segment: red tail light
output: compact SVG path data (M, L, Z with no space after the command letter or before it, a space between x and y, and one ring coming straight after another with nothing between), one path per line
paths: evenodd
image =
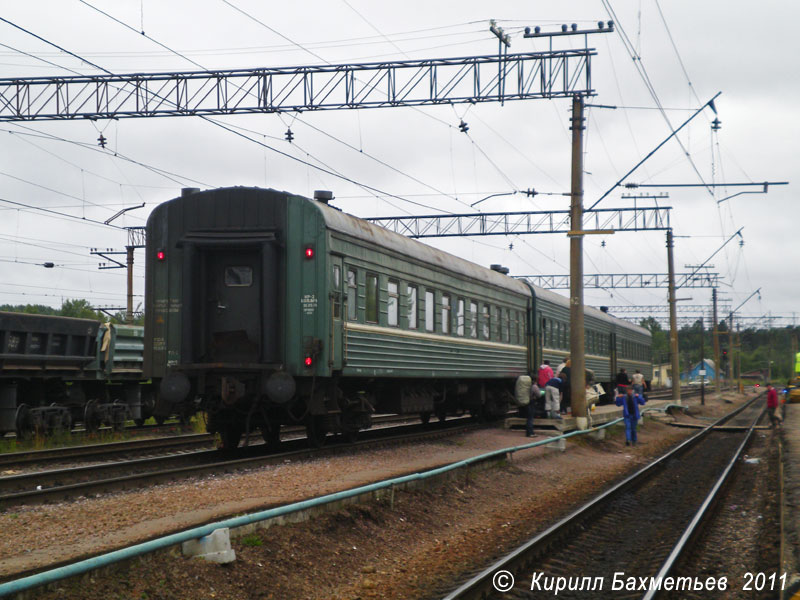
M165 259L165 254L164 250L160 249L157 252L157 260L160 261L164 261Z
M311 356L306 356L304 360L304 363L306 367L311 367L313 364L313 360Z
M314 256L314 248L310 246L305 248L305 252L304 252L306 259L312 259Z

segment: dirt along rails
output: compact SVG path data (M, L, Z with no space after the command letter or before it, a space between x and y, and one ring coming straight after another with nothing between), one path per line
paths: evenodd
M224 567L172 555L157 555L116 568L112 575L96 575L88 597L86 587L66 582L50 598L127 596L144 594L162 598L203 597L248 598L428 598L439 597L469 571L480 567L556 520L599 491L694 432L648 420L640 432L640 446L626 449L621 428L614 428L605 440L572 439L564 453L540 448L516 454L506 467L471 474L468 481L456 481L428 490L398 492L392 505L380 502L350 507L306 522L270 528L233 541L238 561ZM525 439L519 431L485 430L425 445L372 452L355 457L338 457L305 464L272 467L265 473L246 473L202 482L200 495L181 484L159 487L148 508L156 512L169 502L173 523L185 523L189 514L211 520L213 511L197 498L214 497L226 511L258 495L263 502L266 492L274 502L284 502L385 477L400 469L422 468L438 459L450 462L464 456L522 443ZM99 529L110 529L115 540L130 539L145 528L155 533L164 525L137 500L131 504L123 528L100 523ZM43 507L20 513L18 519L50 520L42 512L55 507ZM107 506L107 498L69 508L71 514ZM705 408L691 411L699 417L718 408L711 399ZM54 537L60 540L65 531L54 531ZM138 491L123 496L140 497ZM36 558L45 558L39 549Z

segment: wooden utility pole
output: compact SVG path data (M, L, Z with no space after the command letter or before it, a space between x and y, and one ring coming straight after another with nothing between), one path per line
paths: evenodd
M718 324L717 303L717 290L715 287L712 291L713 323L712 338L715 366L715 394L718 398L721 393L721 381L720 377L721 373L720 356L720 350Z
M667 234L668 274L668 293L670 329L669 335L670 343L670 352L672 376L671 378L672 386L672 401L676 403L681 403L679 350L678 341L677 316L674 259L673 249L674 243L672 229L668 229Z
M570 382L572 414L576 417L578 429L587 429L588 423L585 390L585 341L583 291L583 144L584 118L584 101L582 96L574 95L572 107L572 147L570 253L570 351L571 367Z

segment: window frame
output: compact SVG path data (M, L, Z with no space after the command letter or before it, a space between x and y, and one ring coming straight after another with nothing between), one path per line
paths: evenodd
M425 289L425 330L432 333L435 332L435 291L431 289Z
M358 321L358 271L356 268L348 266L346 269L346 289L345 301L347 305L347 321ZM350 276L352 273L352 281L351 283ZM352 294L352 303L351 300L351 292Z
M399 327L400 323L400 282L396 279L389 278L387 282L387 325L390 327Z
M380 281L378 273L367 272L365 276L365 312L364 319L366 323L379 323L380 315ZM372 302L370 300L370 279L374 280L374 298ZM371 309L374 310L374 319L370 318Z
M415 330L419 328L419 311L418 307L419 299L419 287L415 284L408 283L407 286L407 318L408 328Z
M464 337L465 333L465 299L462 297L457 298L456 325L456 335L460 337Z
M441 333L445 335L452 335L452 319L451 315L452 311L451 296L450 294L443 293L441 297Z
M469 337L473 339L478 339L478 304L474 301L469 301L469 312L470 320Z

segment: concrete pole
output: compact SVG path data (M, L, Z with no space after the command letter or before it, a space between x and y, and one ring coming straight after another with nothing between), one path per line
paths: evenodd
M700 370L701 388L701 405L705 405L705 386L704 388L705 377L704 370L705 372L704 355L704 322L702 316L700 319L701 328L700 351L700 365L699 372Z
M130 324L133 324L133 277L134 255L134 246L128 245L130 246L126 246L127 260L127 299L126 322Z
M677 321L675 278L673 247L674 243L672 230L668 228L667 233L668 275L668 294L670 329L669 333L670 345L670 352L672 376L672 401L676 403L681 403L679 351Z
M582 248L583 230L583 142L584 120L584 99L576 94L573 98L572 114L571 224L570 251L570 348L571 370L570 381L572 414L576 417L576 424L579 429L587 429L588 423L585 390L585 341L583 291L583 252Z
M720 349L718 325L717 298L717 289L713 287L712 292L713 320L713 336L712 336L715 367L715 394L718 399L721 394L721 378Z
M741 379L741 352L742 354L741 346L740 327L737 322L737 333L736 337L737 353L737 366L738 386L738 390L741 394L743 391L743 387Z

